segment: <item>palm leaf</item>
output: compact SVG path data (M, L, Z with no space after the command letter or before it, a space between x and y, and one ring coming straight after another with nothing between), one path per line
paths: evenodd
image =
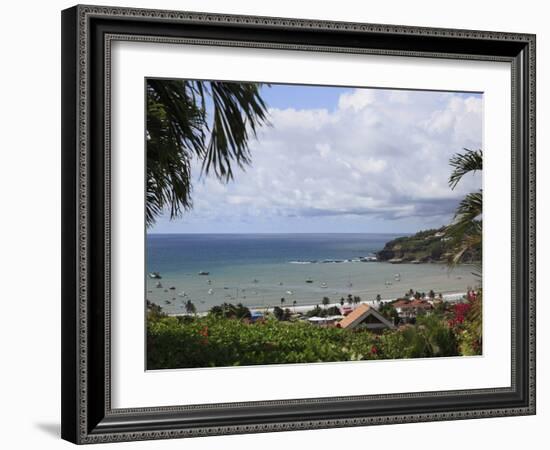
M482 155L482 149L474 150L464 149L466 153L458 153L450 159L450 165L454 168L449 179L449 184L452 190L454 189L466 173L482 171L482 164L483 160Z
M250 163L249 141L251 136L255 136L258 128L267 122L267 108L259 93L260 83L238 83L148 79L146 88L147 100L147 145L146 222L148 227L153 225L157 217L168 211L171 220L192 207L191 162L195 157L201 162L203 173L208 174L211 170L221 181L229 181L233 176L233 163L241 168ZM210 111L212 116L212 124L208 120Z

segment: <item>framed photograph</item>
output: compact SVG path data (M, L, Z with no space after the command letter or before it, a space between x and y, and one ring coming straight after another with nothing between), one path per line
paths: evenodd
M76 6L62 12L62 262L62 437L76 444L535 414L535 35L89 6Z

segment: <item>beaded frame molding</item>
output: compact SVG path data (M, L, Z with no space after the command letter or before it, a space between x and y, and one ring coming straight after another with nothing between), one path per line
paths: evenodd
M535 35L526 34L246 16L78 5L62 12L62 437L77 444L339 427L535 414ZM512 262L512 359L511 387L501 388L234 403L126 409L112 409L111 403L110 308L110 83L111 43L116 40L258 48L457 59L510 62L512 70L512 115L511 119L512 149Z

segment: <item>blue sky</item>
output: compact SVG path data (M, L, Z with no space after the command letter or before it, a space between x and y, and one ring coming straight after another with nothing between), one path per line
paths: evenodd
M465 148L482 148L482 94L288 85L272 85L262 89L262 96L268 106L271 126L261 128L257 139L249 141L253 161L244 171L236 170L234 181L223 183L211 176L200 177L200 162L194 161L192 168L194 208L173 221L163 215L149 233L245 233L412 232L449 223L457 203L465 193L481 187L481 174L470 176L453 191L448 188L449 157Z

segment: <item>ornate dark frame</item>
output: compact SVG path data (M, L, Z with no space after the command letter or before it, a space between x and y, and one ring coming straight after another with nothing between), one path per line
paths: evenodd
M535 414L535 35L523 34L243 16L90 6L76 6L62 12L62 437L75 443L89 443L352 426ZM162 43L184 43L318 51L501 61L510 62L512 67L512 345L512 385L504 388L307 399L131 409L112 409L110 401L110 122L110 45L113 40L137 40Z

